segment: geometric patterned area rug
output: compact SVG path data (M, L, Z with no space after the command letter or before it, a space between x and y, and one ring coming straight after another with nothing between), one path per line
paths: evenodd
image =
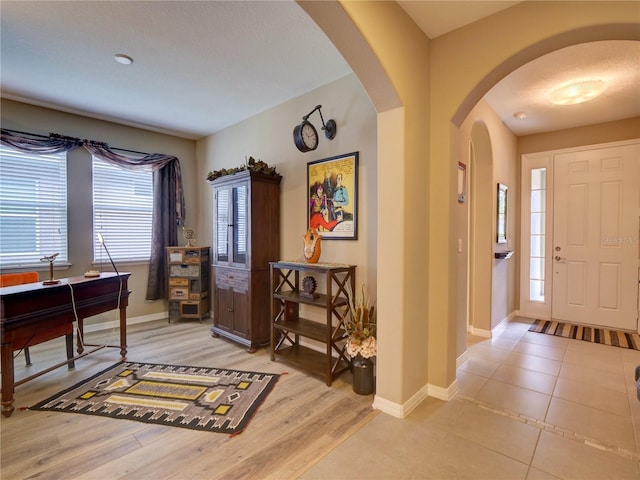
M28 409L88 414L205 431L233 434L241 433L276 384L280 375L274 374L210 368L153 364L123 361L33 406Z
M636 333L630 333L600 328L590 327L554 321L547 321L537 319L529 329L528 331L558 336L561 337L577 339L594 343L597 343L635 350L640 350L640 336Z

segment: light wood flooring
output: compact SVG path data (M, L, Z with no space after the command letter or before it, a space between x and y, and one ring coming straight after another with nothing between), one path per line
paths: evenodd
M285 373L244 432L234 437L227 435L78 414L21 410L110 366L120 360L118 349L104 349L76 361L75 371L62 367L17 387L15 393L15 411L11 417L1 419L0 477L4 480L37 479L169 479L282 479L297 478L374 417L377 412L370 407L374 397L353 394L350 373L346 371L328 388L324 381L281 362L271 362L268 347L249 355L244 347L220 338L211 338L208 323L159 321L129 326L127 359L134 361L226 368L277 373ZM64 340L60 338L31 348L33 367L25 367L23 354L15 359L16 380L65 359ZM118 330L88 334L87 343L118 343Z

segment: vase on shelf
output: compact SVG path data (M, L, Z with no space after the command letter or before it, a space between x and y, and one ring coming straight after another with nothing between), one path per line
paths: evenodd
M353 391L358 394L363 395L369 395L374 393L374 366L373 362L370 358L366 358L359 354L358 354L352 359L353 381Z

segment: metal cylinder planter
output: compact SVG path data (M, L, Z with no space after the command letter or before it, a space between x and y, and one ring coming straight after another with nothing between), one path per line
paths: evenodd
M369 358L364 358L359 354L352 360L353 380L353 391L358 394L363 395L368 395L373 394L375 389L374 382L374 366L373 361Z

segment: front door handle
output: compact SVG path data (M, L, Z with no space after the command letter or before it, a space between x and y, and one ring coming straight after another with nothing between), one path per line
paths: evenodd
M553 258L557 261L566 261L566 257L556 256Z

